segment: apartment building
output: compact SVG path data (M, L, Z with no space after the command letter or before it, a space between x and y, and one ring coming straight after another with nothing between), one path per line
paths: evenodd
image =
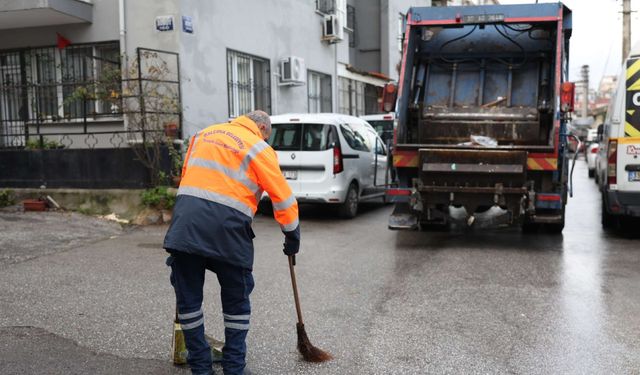
M108 89L105 95L86 95L86 87L97 92L95 86L87 86L87 82L95 82L115 67L123 71L125 80L133 77L139 80L138 98L144 90L145 72L154 65L147 60L163 61L162 81L176 93L180 109L179 119L182 137L186 138L212 123L222 122L254 109L263 109L273 114L292 112L338 112L360 115L378 112L378 95L384 84L397 78L397 66L401 57L402 19L410 6L430 6L431 0L270 0L218 1L174 0L139 1L131 0L26 0L20 1L0 0L0 147L22 147L33 134L49 133L67 147L105 147L121 142L121 135L114 140L114 133L127 128L119 102L128 90ZM94 139L77 139L67 133L95 133ZM144 111L146 103L137 109Z

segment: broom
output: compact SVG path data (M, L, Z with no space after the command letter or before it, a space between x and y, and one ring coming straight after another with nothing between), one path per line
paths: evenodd
M290 273L291 277L293 291L296 310L298 321L296 325L297 331L297 347L304 360L308 362L324 362L332 359L333 357L328 353L312 345L310 342L305 329L303 321L294 269L295 263L295 255L293 256L288 256Z

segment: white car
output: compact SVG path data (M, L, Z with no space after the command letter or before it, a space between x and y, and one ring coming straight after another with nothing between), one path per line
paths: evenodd
M387 151L384 143L372 126L365 121L356 117L338 114L324 113L326 114L290 114L271 116L272 132L268 142L276 151L283 174L287 179L297 200L302 203L316 203L329 204L338 206L340 215L346 218L356 217L359 201L377 198L384 198L384 185L388 182Z
M383 141L387 146L391 145L393 141L395 113L386 113L382 114L364 115L359 117L368 122L376 131Z
M595 142L592 142L586 149L586 158L588 169L588 177L593 178L595 174L596 164L596 159L598 154L599 148L599 144Z

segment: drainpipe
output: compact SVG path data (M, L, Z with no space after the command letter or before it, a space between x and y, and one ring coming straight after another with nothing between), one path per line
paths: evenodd
M128 78L128 59L126 43L126 31L125 4L125 0L118 0L119 20L119 40L120 46L121 66L123 80L124 79ZM128 119L126 115L123 115L124 127L125 130L128 130ZM127 85L123 82L121 91L123 92Z
M332 113L339 113L339 105L340 101L339 94L339 85L338 66L339 62L338 61L338 43L334 43L334 69L335 85L333 85L333 104Z

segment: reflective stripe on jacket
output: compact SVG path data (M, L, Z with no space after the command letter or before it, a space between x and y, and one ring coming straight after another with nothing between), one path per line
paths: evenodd
M253 254L251 222L263 191L268 193L274 205L274 216L287 236L299 237L297 202L280 169L275 152L262 138L256 123L243 115L229 123L210 126L192 137L186 156L171 225L165 238L164 248L221 259L251 269L253 262Z

